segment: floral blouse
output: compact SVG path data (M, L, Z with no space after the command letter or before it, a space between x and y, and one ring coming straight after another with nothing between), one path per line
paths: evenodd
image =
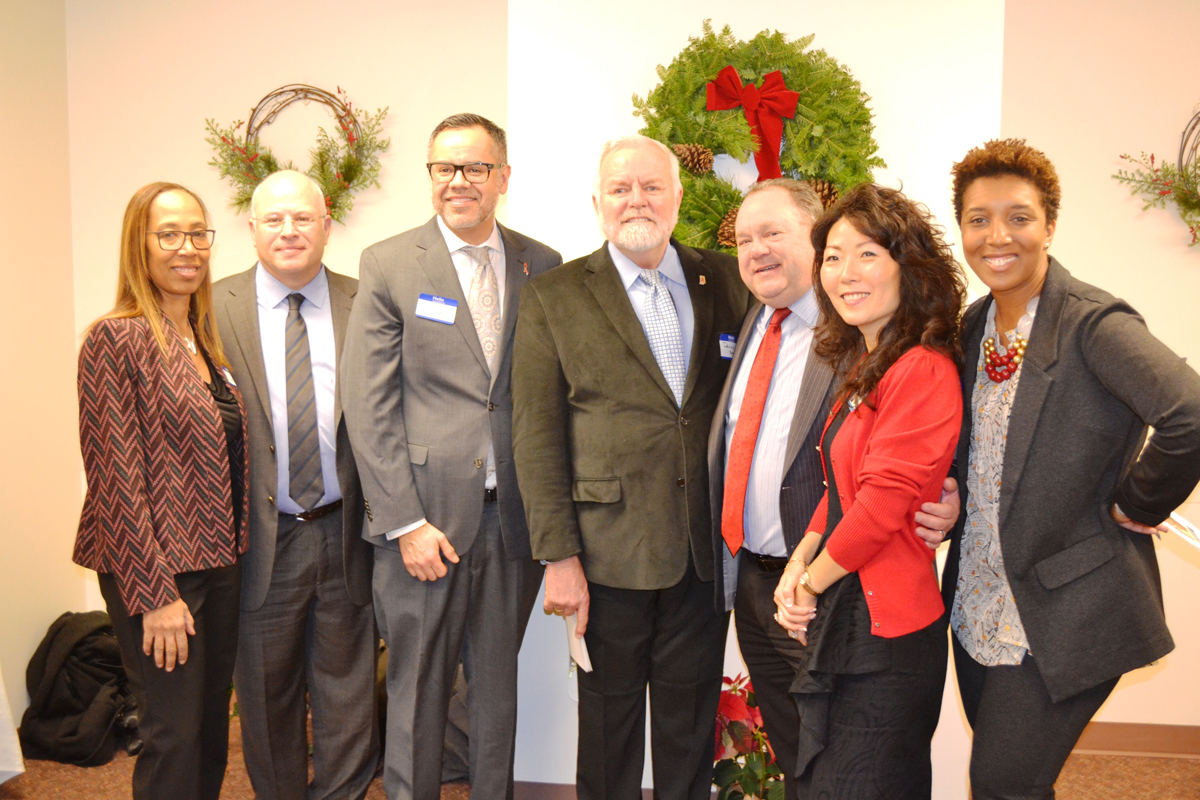
M984 369L986 354L981 346L970 412L973 416L967 483L967 515L960 546L960 569L951 616L951 628L967 653L983 666L1019 665L1028 649L1028 641L1006 575L998 528L1001 481L1009 416L1022 371L1020 365L1009 379L1001 383L993 382ZM1011 343L1014 332L1028 340L1039 297L1034 297L1029 303L1015 331L1006 334ZM994 302L989 310L983 337L996 336L995 317L996 307ZM996 349L1003 354L1004 350L997 338Z

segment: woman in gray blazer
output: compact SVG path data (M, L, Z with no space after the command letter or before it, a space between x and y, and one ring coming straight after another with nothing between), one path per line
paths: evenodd
M1061 194L1055 169L1042 152L1012 139L991 141L969 152L953 169L955 210L967 263L991 291L968 309L964 317L963 427L957 455L963 510L942 579L961 697L974 737L969 776L973 798L1054 798L1054 782L1083 729L1125 672L1147 665L1174 649L1164 618L1160 579L1151 534L1200 482L1200 376L1149 333L1142 318L1125 302L1076 279L1049 254ZM1148 425L1155 429L1143 451Z

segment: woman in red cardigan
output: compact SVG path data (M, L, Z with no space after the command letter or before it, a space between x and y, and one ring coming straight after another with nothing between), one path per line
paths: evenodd
M246 550L246 482L244 410L241 397L229 374L211 312L210 250L214 237L200 199L181 185L157 183L140 188L127 206L123 223L116 307L89 328L79 356L80 439L88 486L73 561L96 571L139 710L139 732L145 744L133 772L133 797L178 800L218 800L227 760L229 693L238 632L240 585L238 556Z
M947 641L933 553L915 533L913 517L923 502L936 501L952 461L961 423L961 394L958 388L958 321L965 294L964 277L928 212L895 190L865 184L851 191L813 227L814 281L823 319L816 331L815 352L832 362L842 379L820 447L828 489L782 577L775 596L780 624L806 646L804 662L792 687L802 717L797 768L801 796L901 800L931 797L930 743L939 716L947 658Z

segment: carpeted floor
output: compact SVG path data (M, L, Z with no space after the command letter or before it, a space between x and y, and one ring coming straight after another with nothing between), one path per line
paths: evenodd
M1200 800L1200 759L1090 755L1074 755L1069 760L1056 787L1059 800ZM107 766L92 768L81 768L43 761L26 761L26 773L0 786L0 800L128 800L131 796L130 788L133 760L122 753ZM252 793L242 761L240 728L235 719L231 725L230 761L221 800L250 800ZM468 785L458 783L442 785L441 800L468 800L470 792ZM385 800L381 782L376 778L367 796L368 800Z

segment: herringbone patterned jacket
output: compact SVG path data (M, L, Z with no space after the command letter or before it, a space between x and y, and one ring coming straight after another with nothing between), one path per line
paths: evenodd
M178 599L175 574L234 564L247 545L248 491L244 495L241 530L234 532L229 460L222 419L211 394L198 375L178 333L164 319L170 357L163 358L145 318L101 320L92 328L80 352L78 378L80 438L88 486L72 560L84 567L116 576L123 601L131 615L155 609ZM244 455L245 411L239 390L231 386L242 413Z

